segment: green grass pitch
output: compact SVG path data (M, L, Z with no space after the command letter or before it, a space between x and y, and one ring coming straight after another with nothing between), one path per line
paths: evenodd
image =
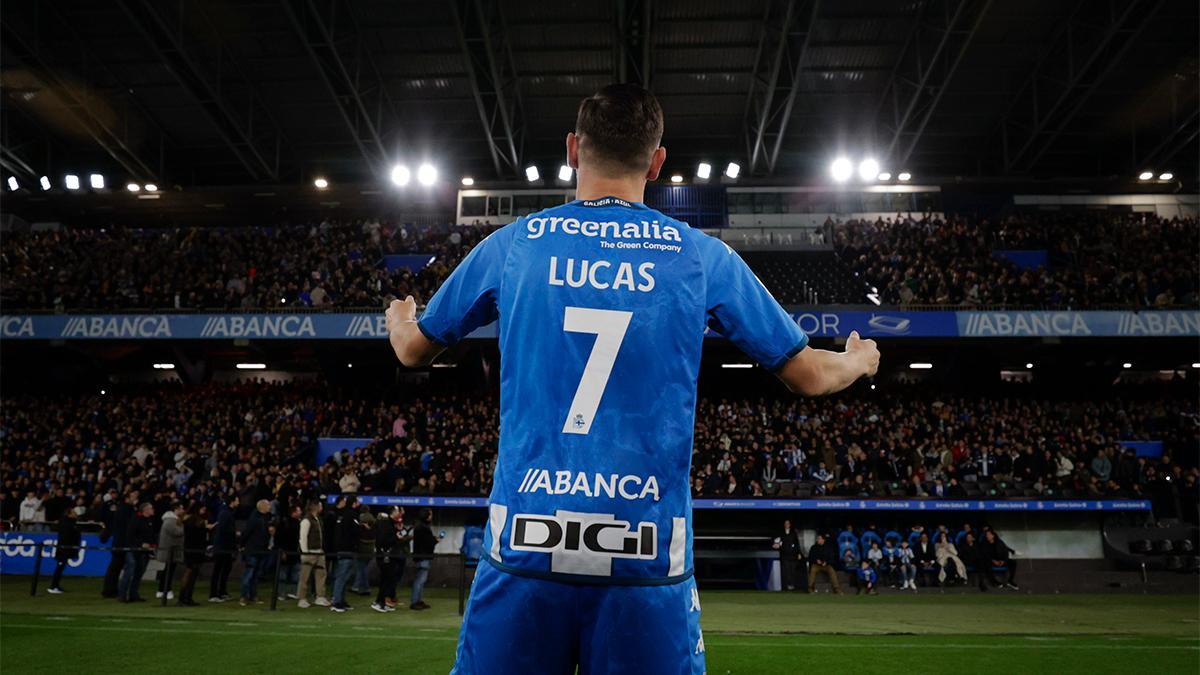
M1125 595L940 594L936 591L868 597L701 590L708 673L955 673L1200 673L1200 606L1196 597ZM5 576L0 584L0 669L4 674L81 672L106 673L446 673L452 665L458 624L456 591L432 588L426 596L434 608L420 613L404 609L383 616L368 609L368 598L352 597L357 609L341 616L316 608L301 610L288 601L273 613L265 605L242 608L233 603L192 608L160 607L148 582L142 587L148 602L130 606L99 598L98 580L67 579L68 594L28 596L29 578Z

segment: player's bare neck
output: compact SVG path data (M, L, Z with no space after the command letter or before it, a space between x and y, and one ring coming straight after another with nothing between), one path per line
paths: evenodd
M593 200L605 197L616 197L629 202L641 203L644 198L645 178L641 176L613 177L588 172L585 168L581 168L577 175L577 181L576 198L582 200Z

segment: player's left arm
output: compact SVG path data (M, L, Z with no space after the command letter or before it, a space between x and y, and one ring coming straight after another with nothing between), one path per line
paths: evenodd
M403 365L410 368L427 366L446 348L432 341L421 332L416 317L416 302L410 294L405 300L393 300L386 311L386 323L390 343L397 357Z

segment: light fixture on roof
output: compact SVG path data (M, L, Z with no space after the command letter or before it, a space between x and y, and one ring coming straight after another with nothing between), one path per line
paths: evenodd
M126 185L127 192L135 193L141 191L141 186L136 183L131 182Z
M1164 181L1171 181L1174 177L1173 173L1169 172L1164 172L1159 175L1159 180Z
M538 181L540 178L540 171L536 165L531 165L525 168L525 175L528 182L532 183Z
M65 187L69 190L79 190L81 185L78 175L72 174L66 174L64 181Z
M92 189L101 190L105 188L105 179L102 174L94 173L89 175L89 183Z
M1138 179L1142 181L1148 181L1154 179L1154 171L1144 171L1139 174Z
M739 176L741 167L737 162L729 162L725 170L724 175L730 179L735 179Z
M7 179L7 183L10 190L15 191L19 189L19 183L16 177L10 175Z
M1125 369L1131 369L1133 364L1129 362L1126 362L1121 366Z
M43 175L39 179L39 183L43 191L49 191L51 188L51 182L48 177Z
M144 191L153 193L158 191L158 186L153 183L146 183L144 186Z
M914 362L909 364L909 368L916 370L928 370L933 368L933 364L926 362Z
M437 170L431 163L423 163L418 167L417 174L417 179L420 184L424 186L431 186L436 182L438 174Z
M724 369L750 369L754 367L754 363L723 363L721 367Z
M880 167L878 161L872 158L863 159L859 164L858 169L859 178L864 182L872 181L877 177L880 171Z
M468 187L474 185L474 179L469 176L464 176L461 180L461 184Z
M404 187L411 181L411 173L408 167L402 164L398 164L392 167L390 174L390 179L394 185Z
M892 179L891 173L887 172L882 172L877 175L877 180L882 181L888 181Z
M1025 365L1026 369L1032 369L1034 365L1032 362L1027 362Z
M912 179L912 174L906 171L899 173L897 177L899 181L906 182Z
M572 179L573 171L571 167L566 164L561 164L558 170L557 177L560 182L568 182Z
M711 175L712 166L707 162L700 162L697 167L696 176L701 179L707 180Z
M175 370L175 363L164 362L162 363L154 363L153 368L157 370Z
M853 166L851 161L847 158L843 157L838 157L830 164L830 172L833 180L840 183L849 180L853 172Z
M266 369L266 363L257 363L251 362L249 363L237 363L236 368L240 370L261 370Z
M670 178L670 182L675 183L683 183L683 176L679 174L673 174Z
M323 177L318 177L314 179L313 183L316 188L320 190L327 189L329 185L329 181Z

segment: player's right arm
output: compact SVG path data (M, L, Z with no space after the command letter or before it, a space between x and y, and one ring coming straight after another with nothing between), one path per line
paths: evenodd
M843 353L808 347L808 338L737 254L722 242L698 234L705 268L708 312L711 326L761 364L776 374L791 391L807 396L829 395L846 388L860 377L874 375L878 367L879 353L874 341L861 339L855 331L850 335Z

